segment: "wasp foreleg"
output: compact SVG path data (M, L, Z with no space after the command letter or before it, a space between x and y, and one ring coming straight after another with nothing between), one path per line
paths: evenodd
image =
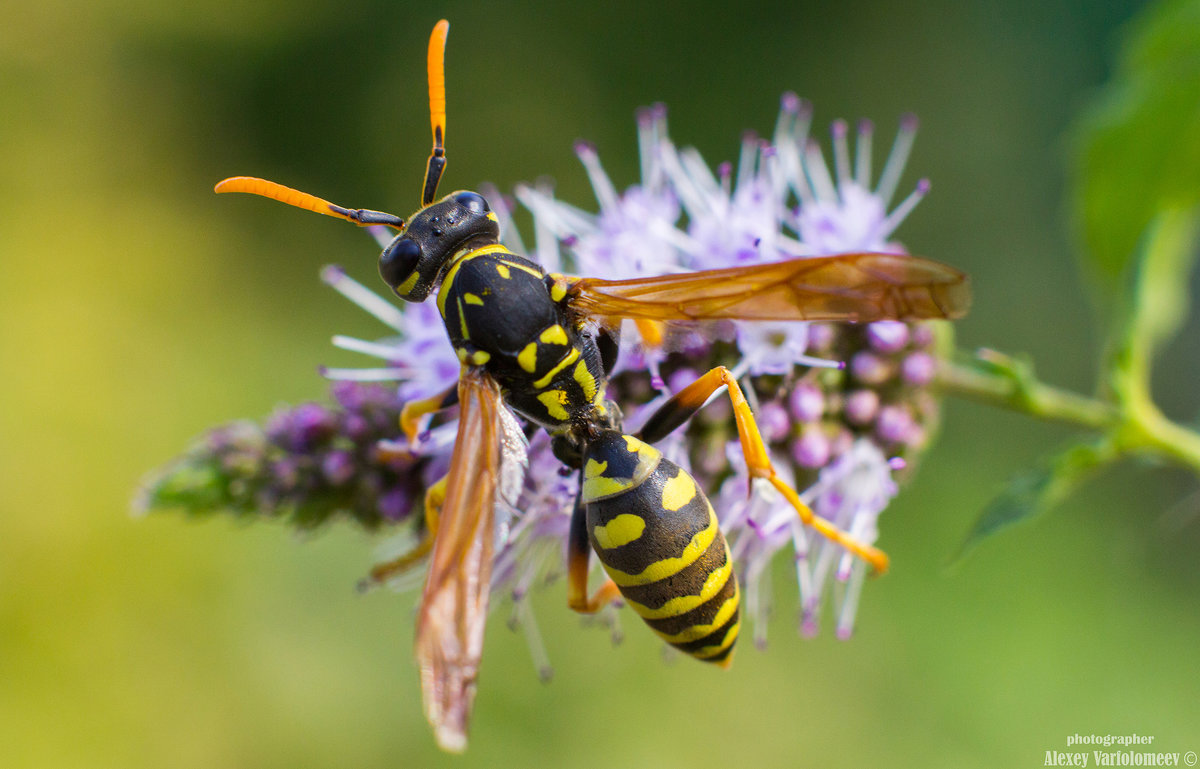
M402 408L400 419L400 426L408 440L410 445L415 443L421 427L421 421L426 416L448 408L458 403L458 391L457 383L445 391L427 398L408 402Z

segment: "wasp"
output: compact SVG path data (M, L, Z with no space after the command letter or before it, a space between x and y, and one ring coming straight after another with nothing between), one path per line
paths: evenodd
M581 476L568 541L568 605L578 612L595 612L619 596L667 643L698 659L728 667L739 630L739 589L728 547L708 498L692 477L653 447L723 389L729 397L750 477L765 480L786 498L803 522L883 573L888 557L814 514L777 474L737 379L724 366L711 370L667 400L634 435L624 431L620 409L606 397L606 384L617 359L620 322L626 318L645 324L727 320L842 321L907 320L960 317L969 305L968 276L944 264L906 255L852 253L695 272L618 280L553 274L501 245L498 218L480 193L459 190L439 199L436 194L445 166L446 103L443 59L449 24L443 19L432 30L427 63L433 148L426 164L420 209L407 219L373 210L347 208L276 183L252 177L235 177L219 182L215 191L252 193L360 225L384 225L398 232L379 257L379 274L401 300L420 303L433 295L462 368L456 386L442 394L405 405L400 426L412 441L424 417L458 404L457 437L447 475L426 492L424 538L412 552L372 571L378 581L428 555L430 564L417 621L415 645L427 715L443 748L463 749L479 664L488 602L498 490L503 486L512 412L551 435L556 456ZM593 594L588 591L589 557L594 550L609 577Z

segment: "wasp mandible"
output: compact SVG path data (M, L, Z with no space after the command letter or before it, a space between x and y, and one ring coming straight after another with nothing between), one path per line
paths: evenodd
M463 366L455 388L405 406L400 425L412 441L426 416L457 404L459 411L457 438L447 475L426 492L424 537L414 551L373 571L377 581L429 555L430 564L417 623L415 644L427 714L443 747L463 749L480 658L492 567L496 497L503 473L506 409L550 433L557 458L581 475L568 541L568 605L578 612L595 612L620 595L664 641L701 660L728 666L739 630L739 590L729 551L711 503L693 477L653 448L721 390L727 391L749 473L778 489L804 523L882 572L889 562L882 551L856 540L812 512L776 472L742 389L729 370L718 366L672 396L634 435L624 431L620 409L606 397L606 386L617 359L620 321L688 322L727 320L860 322L960 317L969 306L968 277L954 268L918 257L878 253L852 253L661 276L614 280L556 274L500 245L499 219L481 194L463 190L435 199L445 165L446 100L443 64L448 22L435 25L427 56L433 148L426 165L420 209L406 220L384 212L347 208L266 180L239 176L219 182L216 192L248 192L362 225L384 225L398 232L379 257L379 274L402 300L421 303L434 294L449 340ZM587 586L590 551L597 555L609 578L591 595Z

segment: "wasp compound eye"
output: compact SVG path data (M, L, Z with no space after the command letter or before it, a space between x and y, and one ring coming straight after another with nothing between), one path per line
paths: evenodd
M417 242L408 238L398 238L385 249L379 258L379 271L381 276L388 285L394 289L400 286L413 272L416 267L421 256L421 249Z
M455 201L474 214L481 215L489 212L489 207L485 199L477 193L468 191L464 191L456 194L454 197Z

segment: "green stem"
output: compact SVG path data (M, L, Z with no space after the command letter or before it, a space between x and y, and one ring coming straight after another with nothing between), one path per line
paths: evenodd
M1028 364L992 351L982 351L974 357L961 356L958 361L943 361L939 369L937 383L943 392L1006 408L1041 419L1073 425L1101 432L1110 436L1118 454L1148 455L1180 464L1200 475L1200 434L1170 421L1152 403L1139 397L1125 409L1111 402L1061 389L1039 381Z
M1200 474L1200 435L1167 419L1157 408L1149 409L1141 408L1135 418L1123 423L1119 441L1128 451L1153 455L1176 462Z
M1097 429L1112 428L1116 423L1120 414L1112 404L1039 382L1033 374L1031 368L989 351L980 352L974 363L940 362L937 384L944 392L1007 408L1042 419Z

